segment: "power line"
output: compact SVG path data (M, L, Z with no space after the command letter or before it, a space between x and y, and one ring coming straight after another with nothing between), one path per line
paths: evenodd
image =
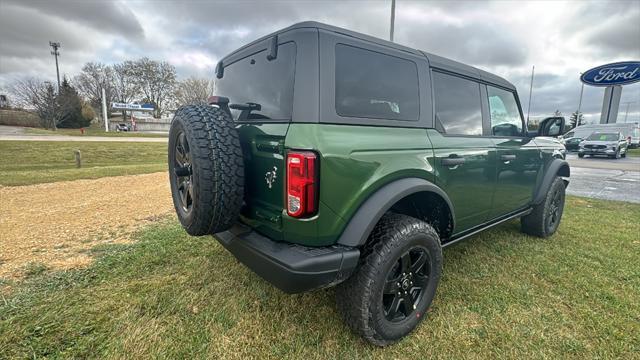
M53 51L51 51L51 55L55 56L56 67L57 79L58 89L58 93L60 90L60 81L59 72L58 57L60 54L58 50L61 46L59 42L54 42L50 41L49 44L53 49Z

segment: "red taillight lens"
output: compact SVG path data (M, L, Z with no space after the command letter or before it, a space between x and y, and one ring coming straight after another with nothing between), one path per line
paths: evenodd
M296 152L287 153L287 214L293 217L302 217L312 215L317 211L317 175L316 162L317 158L314 152Z

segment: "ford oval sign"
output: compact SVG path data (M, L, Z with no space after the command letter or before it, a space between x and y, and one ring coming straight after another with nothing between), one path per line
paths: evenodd
M640 62L631 61L627 62L620 62L603 65L589 70L583 73L580 79L585 84L596 86L607 86L628 84L640 81Z

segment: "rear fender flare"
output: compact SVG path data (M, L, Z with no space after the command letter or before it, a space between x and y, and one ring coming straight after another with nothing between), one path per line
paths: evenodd
M385 213L395 204L402 199L414 193L421 192L431 192L436 194L443 198L447 204L451 213L452 221L455 221L454 211L451 201L443 190L434 184L423 179L419 178L404 178L385 185L379 189L365 200L356 212L351 218L338 240L338 244L351 247L356 247L364 245L374 227Z

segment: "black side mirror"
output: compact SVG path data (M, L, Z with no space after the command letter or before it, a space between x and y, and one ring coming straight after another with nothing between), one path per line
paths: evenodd
M541 121L539 127L538 131L536 136L541 136L556 137L564 133L565 121L564 117L550 117L552 118L547 118Z

